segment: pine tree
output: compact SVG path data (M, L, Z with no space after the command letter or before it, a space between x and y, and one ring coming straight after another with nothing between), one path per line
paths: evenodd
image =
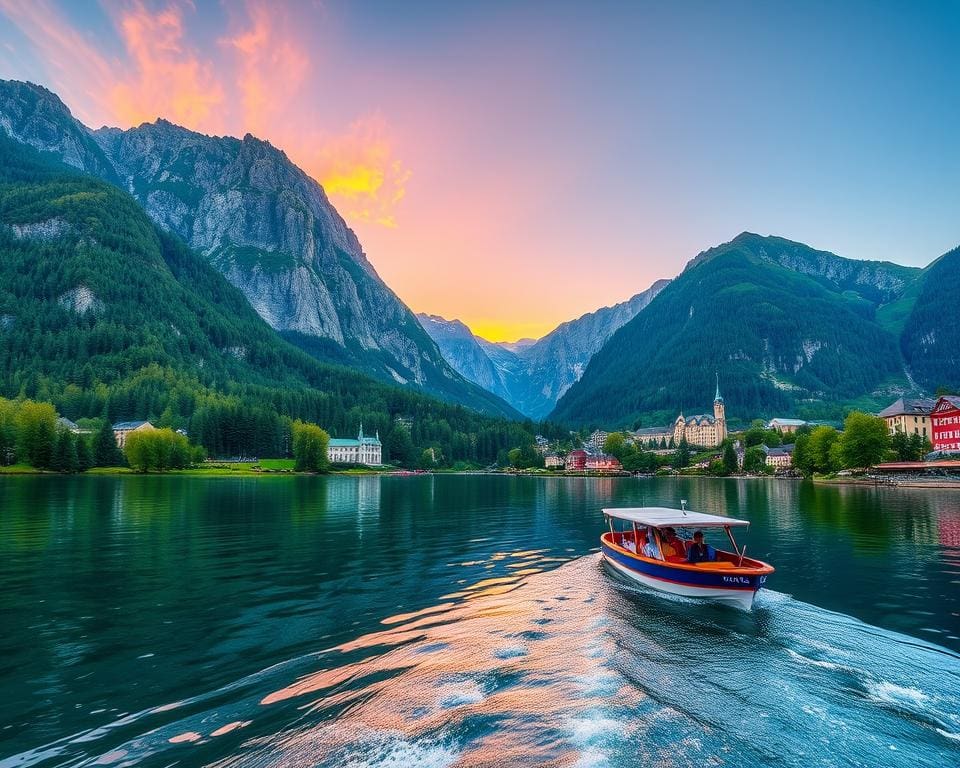
M89 440L84 435L78 435L76 439L77 469L80 472L85 472L93 466L93 459L92 452Z
M93 454L93 465L100 467L121 466L123 462L111 424L107 420L94 437L92 450Z
M57 434L51 461L51 469L63 473L72 473L77 471L78 467L78 458L75 438L72 432L63 428Z

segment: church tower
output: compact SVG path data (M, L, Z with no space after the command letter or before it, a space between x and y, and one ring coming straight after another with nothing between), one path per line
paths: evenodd
M718 444L726 438L727 434L725 415L725 405L719 389L719 378L717 372L717 380L714 404L714 416L716 423L716 428Z

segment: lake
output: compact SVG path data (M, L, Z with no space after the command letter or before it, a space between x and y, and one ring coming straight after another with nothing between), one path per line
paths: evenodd
M960 491L816 485L784 480L535 478L477 476L200 478L176 477L0 477L0 766L592 766L673 765L786 766L960 766ZM752 613L665 598L620 583L605 571L597 554L603 506L678 505L682 497L692 509L749 518L748 553L777 566Z

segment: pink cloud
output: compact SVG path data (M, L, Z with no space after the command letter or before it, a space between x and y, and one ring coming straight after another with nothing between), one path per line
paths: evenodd
M410 173L397 156L396 143L387 120L380 113L360 114L345 126L323 112L326 100L315 94L324 81L315 47L305 37L304 8L296 12L258 0L227 8L231 17L229 34L200 49L186 33L197 10L190 2L176 0L155 9L138 0L105 4L104 9L116 29L116 54L112 57L102 52L110 47L82 35L49 0L0 0L0 11L15 24L38 54L52 85L82 121L95 127L106 124L128 127L161 117L205 133L242 135L248 131L277 145L326 188L328 195L348 219L394 226Z
M218 109L225 100L225 89L212 61L202 60L198 53L185 45L183 38L183 7L173 4L158 12L152 13L139 0L122 13L116 22L133 69L131 75L115 84L110 93L115 117L124 125L133 125L160 117L200 130L222 132L225 127L222 112Z

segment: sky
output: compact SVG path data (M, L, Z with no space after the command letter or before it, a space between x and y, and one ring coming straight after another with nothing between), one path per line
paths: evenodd
M631 297L662 277L673 277L700 251L747 231L783 236L848 257L922 266L960 243L960 3L892 2L541 2L301 2L170 0L0 0L0 77L30 80L53 89L86 125L129 127L161 117L207 134L241 136L248 132L271 141L322 184L383 279L414 310L462 320L481 336L498 341L541 336L561 322Z

